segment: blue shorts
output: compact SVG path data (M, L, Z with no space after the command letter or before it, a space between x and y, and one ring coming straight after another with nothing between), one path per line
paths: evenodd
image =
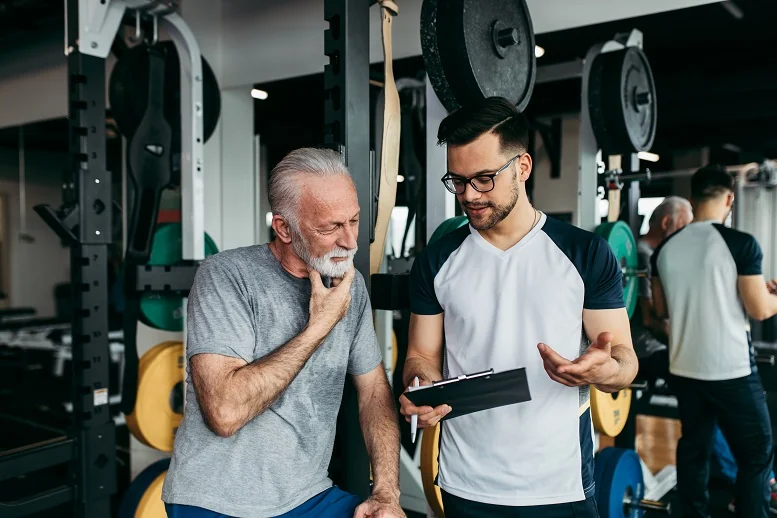
M313 497L296 508L276 518L311 518L315 517L326 518L352 518L356 508L362 502L361 498L341 490L334 486ZM164 504L168 518L232 518L224 515L198 507L177 504Z

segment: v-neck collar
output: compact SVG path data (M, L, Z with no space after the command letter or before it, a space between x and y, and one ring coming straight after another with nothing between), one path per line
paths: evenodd
M505 257L516 252L528 244L535 235L540 232L546 221L546 216L542 211L538 211L540 216L536 224L530 231L517 242L506 250L501 249L491 243L481 235L479 231L469 224L470 232L476 243L488 252L498 256Z

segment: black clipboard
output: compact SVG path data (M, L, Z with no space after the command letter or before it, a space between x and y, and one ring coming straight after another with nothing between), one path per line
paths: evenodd
M531 397L525 367L511 370L496 373L491 369L485 371L434 382L433 384L411 389L403 394L416 406L427 406L436 407L442 404L448 404L452 411L440 420L446 420L476 412L493 408L530 401Z

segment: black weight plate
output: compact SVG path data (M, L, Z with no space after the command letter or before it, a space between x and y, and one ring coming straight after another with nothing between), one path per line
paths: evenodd
M116 63L111 74L109 89L111 111L122 134L130 139L143 118L148 100L149 61L146 44L141 44L127 50ZM177 51L172 41L157 42L157 47L163 48L167 54L165 66L165 117L172 129L172 155L180 153L181 144L180 103L180 67ZM215 74L203 56L202 60L203 80L203 137L206 142L215 130L220 114L220 93Z
M603 53L594 58L589 78L589 106L591 122L599 145L607 155L624 154L650 150L654 141L657 124L657 113L656 92L652 74L648 61L642 50L637 47L628 47L624 49Z
M422 53L427 74L434 90L441 102L448 112L454 111L459 105L445 76L438 48L437 27L437 12L438 0L423 0L421 15L421 33Z
M422 10L422 42L426 67L436 93L448 111L453 111L463 105L493 96L503 97L513 102L519 110L523 110L530 100L536 76L535 44L532 21L524 0L453 0L437 1L425 0Z

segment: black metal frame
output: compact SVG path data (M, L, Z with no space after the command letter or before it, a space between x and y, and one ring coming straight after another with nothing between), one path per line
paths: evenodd
M325 142L340 151L344 156L345 162L352 174L362 212L359 224L358 246L361 252L355 256L355 267L362 275L369 291L371 285L369 247L374 238L375 198L373 156L370 149L369 102L369 9L371 4L366 0L324 0L324 18L330 24L324 35L324 54L330 58L324 72L325 84ZM338 425L338 442L342 450L340 457L344 464L340 484L348 491L366 498L370 492L370 473L369 462L359 421L356 393L352 383L347 380Z
M105 97L105 60L78 52L79 18L78 2L67 2L68 44L71 51L68 57L70 179L63 188L64 209L55 213L48 207L36 207L36 211L71 248L71 282L73 298L72 337L73 373L72 382L73 422L67 436L0 454L0 480L65 463L72 464L69 484L16 502L0 504L3 516L23 516L72 501L75 517L111 516L111 497L116 491L115 425L110 414L108 391L110 360L108 310L108 256L112 238L112 203L111 174L106 170Z

